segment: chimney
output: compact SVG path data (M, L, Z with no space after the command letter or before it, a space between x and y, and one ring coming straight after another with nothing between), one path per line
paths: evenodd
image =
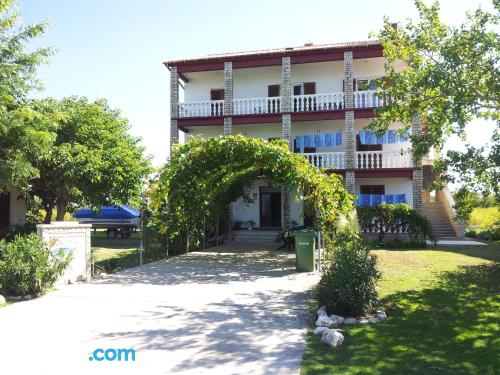
M311 41L304 43L304 47L310 47L314 45L313 42L309 42Z

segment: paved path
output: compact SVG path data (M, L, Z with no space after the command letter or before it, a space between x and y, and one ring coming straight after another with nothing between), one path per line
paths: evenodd
M66 286L39 299L14 304L0 309L0 374L93 374L298 374L305 344L307 321L306 301L311 288L319 278L314 274L294 272L294 259L292 255L267 248L263 245L234 243L202 252L197 252L131 269L88 283ZM132 348L136 350L136 362L105 362L89 361L89 355L97 348Z

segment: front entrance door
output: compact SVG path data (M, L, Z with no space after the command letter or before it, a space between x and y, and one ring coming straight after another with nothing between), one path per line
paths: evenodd
M265 187L260 187L260 228L274 228L278 227L281 228L281 188Z

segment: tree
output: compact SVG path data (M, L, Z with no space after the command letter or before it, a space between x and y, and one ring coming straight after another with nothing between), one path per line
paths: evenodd
M35 75L37 67L45 63L53 51L51 48L39 48L29 52L26 46L33 39L43 34L47 27L47 22L24 26L20 24L20 15L14 8L12 0L0 0L0 191L9 183L18 186L26 186L28 180L37 174L36 169L27 161L25 151L29 150L34 153L48 146L52 140L51 132L37 126L40 122L35 119L39 115L26 106L26 95L32 89L39 88L40 84L36 79Z
M162 233L168 233L168 241L174 246L168 247L171 255L172 248L188 239L190 244L199 244L204 232L206 223L214 222L227 210L231 203L242 197L244 201L252 201L249 192L250 187L259 176L266 176L274 186L280 186L289 191L297 191L303 199L304 205L309 205L316 214L315 227L328 233L332 233L339 213L347 214L352 211L354 197L344 189L341 177L335 174L328 175L320 171L300 155L289 151L288 146L284 141L267 142L261 139L238 136L204 138L191 138L189 142L175 148L172 152L169 161L160 172L158 180L154 184L151 192L153 215L152 220L156 223Z
M73 97L57 101L50 98L32 102L32 108L43 115L40 119L50 124L57 123L54 130L55 138L52 146L37 153L30 153L29 158L31 163L39 172L39 176L31 180L28 192L33 196L38 196L46 213L45 221L49 222L53 208L57 207L57 220L63 220L68 207L72 204L77 206L88 205L95 207L107 204L129 203L131 199L137 199L140 193L145 179L151 171L149 158L144 156L144 148L139 145L140 139L128 134L129 124L127 119L123 118L118 110L111 109L105 100L89 102L87 98Z
M451 135L457 135L466 143L466 127L475 117L496 121L497 127L488 146L476 148L467 143L465 152L450 151L434 164L434 169L443 176L434 186L439 187L448 182L462 183L462 193L457 196L457 206L468 200L461 199L471 191L485 195L493 193L499 203L500 197L500 132L498 127L500 100L499 46L500 40L495 28L499 22L500 0L493 0L495 10L493 14L480 9L467 14L465 21L457 27L447 26L439 18L439 6L437 2L428 8L421 0L415 0L420 19L416 24L410 21L395 28L387 18L379 35L386 59L386 78L379 80L379 95L388 99L387 106L378 110L378 117L372 121L371 127L382 132L387 130L389 125L397 120L409 125L413 116L420 116L425 127L421 135L412 135L414 156L419 159L433 147L440 150ZM459 209L461 218L466 219L470 209Z

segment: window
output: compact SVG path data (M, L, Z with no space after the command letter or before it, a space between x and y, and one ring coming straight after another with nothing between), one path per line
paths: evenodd
M224 89L211 89L210 92L210 100L214 101L215 100L224 100Z
M280 85L268 85L268 97L276 97L280 96Z
M360 194L382 195L386 194L385 193L385 185L360 185Z
M306 82L304 83L297 83L293 85L293 95L312 95L316 94L315 82Z

